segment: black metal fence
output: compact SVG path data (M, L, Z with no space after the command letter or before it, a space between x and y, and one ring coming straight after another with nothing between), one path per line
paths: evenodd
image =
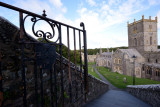
M20 63L21 68L22 90L24 92L19 92L21 97L23 95L23 106L25 107L29 106L28 103L29 98L27 93L30 89L27 82L26 82L28 78L26 68L29 64L33 66L33 72L34 85L33 83L34 89L34 105L44 107L46 102L44 89L46 89L45 85L47 84L44 79L45 72L49 73L49 84L50 106L58 106L58 103L61 103L61 106L64 106L65 94L65 84L69 84L68 88L69 102L73 103L77 101L86 95L88 91L87 78L88 73L87 54L87 47L86 32L85 28L84 23L80 23L80 26L84 29L79 29L71 26L51 19L46 17L45 10L42 16L10 5L0 2L0 6L14 10L19 12L19 20L20 24L19 29L19 41L21 58ZM2 73L3 66L2 49L0 49L0 106L4 105L3 90L4 83ZM29 40L31 37L27 34L25 26L25 22L28 17L33 24L32 29L33 34L37 37L41 37L42 39L41 41L33 40ZM62 35L62 26L66 28L67 34L67 41L68 57L67 59L62 56L62 49L63 45L62 40L65 35ZM38 21L44 21L48 23L52 30L52 32L45 32L41 30L35 30L35 26ZM70 30L73 30L74 46L74 65L71 61L71 57L70 40L71 36L70 34ZM68 77L68 83L64 83L64 72ZM56 34L55 35L57 29L58 36L54 42L49 41L54 38ZM81 47L83 47L84 57L84 64L82 61L82 51ZM76 50L77 43L76 43L78 37L79 41L79 50ZM80 62L81 63L77 64L77 58L79 58ZM30 48L33 51L25 51ZM66 68L63 66L67 66L67 71L63 70ZM79 32L77 36L75 32ZM73 95L73 89L75 93ZM76 52L79 51L79 54ZM81 90L81 93L78 91ZM74 76L73 74L74 71Z

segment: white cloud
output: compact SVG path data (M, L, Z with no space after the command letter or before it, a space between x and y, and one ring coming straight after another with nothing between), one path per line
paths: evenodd
M53 5L59 8L62 7L63 4L62 4L61 0L49 0Z
M160 23L160 9L157 14L158 19L158 23ZM160 29L160 24L158 24L158 29Z
M95 6L96 4L97 3L93 0L86 0L89 4L91 6Z
M51 3L58 8L62 10L61 11L65 13L67 11L66 7L64 7L61 1L62 0L49 0L50 2Z
M130 16L141 11L145 8L143 5L143 0L129 0L124 2L120 2L120 0L111 0L108 3L104 2L96 5L100 5L99 6L97 9L91 10L85 7L80 8L78 11L80 15L80 18L75 22L79 22L82 21L85 23L87 31L88 45L89 48L97 47L95 48L102 47L106 47L128 45L127 36L127 21L129 20ZM125 27L116 28L111 34L111 31L107 31L109 27L113 26L114 25L120 24L122 23L126 23L126 25L122 25ZM124 30L116 32L117 30L118 29ZM121 39L122 38L124 39Z
M48 2L47 2L39 0L14 0L14 5L16 6L27 10L38 14L42 14L44 12L41 12L45 9L46 10L46 14L49 15L46 17L56 17L56 15L63 14L67 11L66 7L64 7L62 3L60 2L62 1L56 0L50 0L49 4ZM50 2L51 2L53 3L50 4ZM51 5L55 4L54 5L54 6Z
M150 6L151 5L156 5L160 4L160 0L148 0Z

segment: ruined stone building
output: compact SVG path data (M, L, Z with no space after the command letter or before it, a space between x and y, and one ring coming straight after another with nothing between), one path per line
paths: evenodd
M134 22L129 24L129 21L128 24L128 43L129 49L117 49L117 51L113 54L112 67L112 71L114 72L118 72L121 74L132 76L135 71L135 76L141 78L146 78L160 81L160 51L158 48L157 28L157 18L156 16L154 20L152 20L150 15L149 19L144 19L144 16L142 16L142 19L136 22L134 18ZM135 56L137 58L132 58Z
M107 51L108 52L103 52L102 54L102 49L100 49L99 55L97 52L96 59L96 66L103 66L109 68L113 67L112 66L112 57L113 51L111 52L110 53L108 48Z

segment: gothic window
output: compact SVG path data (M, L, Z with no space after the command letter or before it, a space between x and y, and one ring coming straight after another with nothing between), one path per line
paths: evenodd
M152 75L152 71L150 67L148 70L147 68L147 74Z
M114 60L114 63L116 63L116 57Z
M110 66L110 62L108 60L108 66Z
M156 63L158 63L158 60L156 58Z
M149 28L152 29L152 25L149 25Z
M136 47L137 45L137 40L138 39L134 38L134 43Z
M122 69L120 66L119 68L120 72Z
M136 25L133 29L133 32L136 33L137 28Z
M152 37L150 37L150 45L152 45Z
M156 71L156 76L158 76L158 71Z
M157 70L156 72L156 76L160 76L160 71Z
M138 69L136 72L136 75L140 75L140 73Z
M121 59L119 59L118 62L118 64L121 64Z
M149 74L152 75L152 69L150 67Z
M151 32L152 28L152 25L149 25L149 29Z
M149 58L148 57L148 62L150 62Z
M144 65L142 65L142 69L144 72Z

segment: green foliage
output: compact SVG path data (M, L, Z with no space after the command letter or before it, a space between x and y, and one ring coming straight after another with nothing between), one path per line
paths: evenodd
M97 67L98 71L112 84L118 88L125 89L127 85L132 85L133 83L133 77L131 76L123 75L118 73L110 72L110 70L104 67ZM154 81L149 79L139 78L135 78L135 85L139 85L154 84L160 84L160 81ZM124 77L128 78L127 79L127 83L124 83L123 80Z
M64 94L64 98L69 98L69 97L65 91Z
M93 76L101 80L101 79L97 73L95 71L92 66L94 66L92 65L96 63L94 63L88 62L88 73Z
M5 91L3 94L4 99L8 99L10 96L10 95L9 91Z
M87 49L88 56L89 55L96 55L98 52L99 54L100 48L96 48L94 49ZM113 49L114 53L118 48L121 49L128 49L128 47L123 46L121 47L109 48L110 53ZM102 52L106 52L107 50L107 48L102 48Z
M62 56L68 59L68 47L64 45L62 45ZM75 63L75 55L74 50L70 50L70 61L74 63ZM76 50L76 60L77 64L80 64L80 55L79 50ZM57 53L59 53L59 46L57 46L56 49Z

